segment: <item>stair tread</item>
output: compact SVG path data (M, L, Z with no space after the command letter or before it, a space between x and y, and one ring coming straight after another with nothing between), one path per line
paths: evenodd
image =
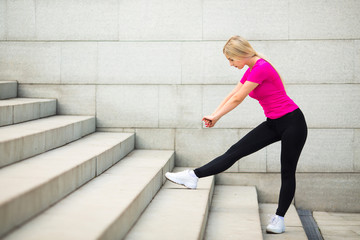
M0 129L0 142L7 141L17 138L20 138L24 136L43 132L50 129L53 129L77 122L89 119L96 118L93 116L86 116L64 115L55 115L57 116L46 117L48 118L39 119L32 121L21 123L14 125L2 127Z
M8 166L17 162L42 153L55 148L59 147L76 140L95 131L95 116L63 116L54 116L2 127L0 129L0 152L2 155L0 158L0 167Z
M127 240L134 239L138 240L149 239L201 239L203 234L212 191L214 182L214 176L199 179L197 190L192 190L186 189L182 186L177 185L169 181L167 181L142 215L136 224L125 238ZM182 168L175 168L174 172L182 171Z
M11 106L24 104L31 103L45 102L49 102L56 101L56 99L52 99L38 98L9 98L11 99L7 99L0 101L0 106Z
M334 212L330 212L314 211L313 216L319 228L324 239L360 239L360 213L352 213Z
M259 204L261 223L262 224L263 238L266 240L278 239L281 240L289 239L298 240L306 240L308 239L304 230L300 219L294 205L290 205L290 206L285 216L285 232L281 234L266 234L266 227L269 221L271 215L275 214L277 208L277 204L263 204Z
M56 114L56 103L57 103L56 99L49 99L27 98L13 98L9 99L0 101L0 126L10 125L33 120L46 117L51 116Z
M129 230L132 224L130 218L134 218L133 223L138 218L134 212L134 208L141 213L140 204L149 204L141 202L146 201L150 202L157 189L151 185L149 185L151 181L159 181L158 186L163 182L163 169L166 165L166 171L169 167L168 163L173 156L173 151L139 150L135 150L126 157L104 173L70 195L9 235L3 239L19 239L23 238L30 239L98 239L103 237L111 231L123 231L123 235ZM142 193L146 200L139 197ZM120 221L117 226L113 221Z
M13 80L0 80L0 84L7 83L17 83L17 81Z
M206 230L205 238L206 240L219 239L262 239L262 236L257 197L256 188L251 186L234 186L216 185L214 192L213 200L211 205L208 223Z
M28 159L0 169L0 187L2 190L0 196L0 205L12 199L20 194L30 190L45 183L50 179L54 178L75 167L86 161L90 160L109 148L131 136L133 134L127 133L101 133L97 132L88 136L59 148L49 151Z

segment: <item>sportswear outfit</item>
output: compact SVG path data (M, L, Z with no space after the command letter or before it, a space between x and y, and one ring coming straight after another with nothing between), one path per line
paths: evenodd
M296 184L295 175L298 160L306 140L307 136L307 126L304 116L299 108L294 102L286 93L280 77L274 68L265 60L259 59L252 68L247 70L241 80L243 84L247 81L254 82L259 84L248 96L258 100L263 109L267 119L236 143L227 151L207 164L194 170L197 177L201 178L217 174L224 171L229 168L240 159L261 149L277 141L281 141L281 186L277 211L276 215L283 217L287 211L290 205L295 193Z

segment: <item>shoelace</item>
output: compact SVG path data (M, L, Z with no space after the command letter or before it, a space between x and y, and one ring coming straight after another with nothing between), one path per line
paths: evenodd
M280 218L276 217L276 215L269 215L271 214L267 215L272 218L269 220L269 224L274 224L275 225L278 221L279 219Z

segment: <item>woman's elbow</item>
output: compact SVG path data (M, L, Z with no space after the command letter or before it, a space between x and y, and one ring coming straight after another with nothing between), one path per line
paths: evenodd
M237 96L235 95L233 98L233 102L237 105L238 105L245 99L243 97Z

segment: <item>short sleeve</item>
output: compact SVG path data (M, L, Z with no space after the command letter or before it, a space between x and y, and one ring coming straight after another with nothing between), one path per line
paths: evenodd
M267 71L267 64L262 64L262 65L254 67L250 73L247 78L247 82L248 81L260 84L266 79L268 78L269 71Z
M244 84L248 77L250 71L249 70L248 68L247 70L243 76L240 81L243 85Z

